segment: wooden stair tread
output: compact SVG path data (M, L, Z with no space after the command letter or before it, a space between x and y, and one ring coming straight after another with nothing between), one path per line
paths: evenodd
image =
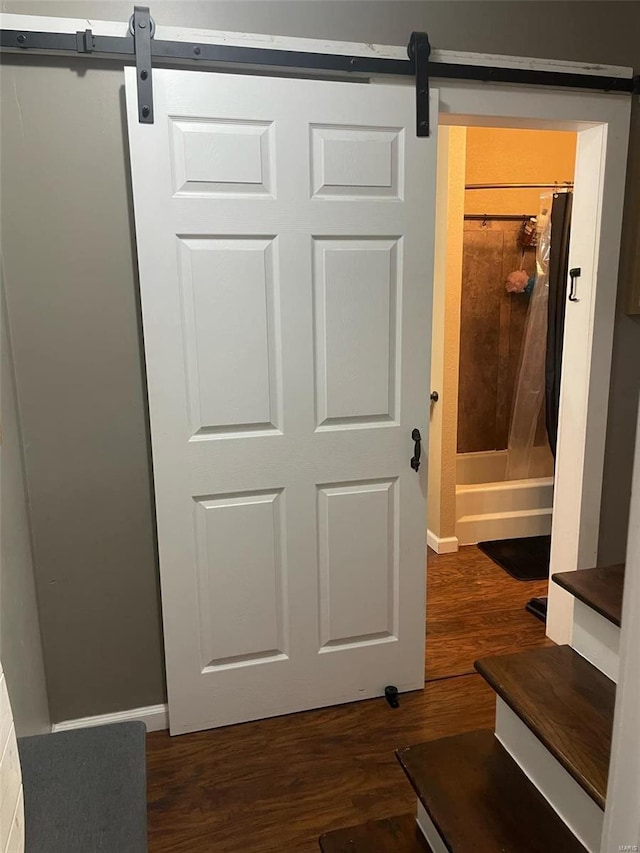
M490 731L482 730L437 740L399 750L398 757L416 792L451 853L497 853L550 853L555 850L564 853L585 853L585 849Z
M474 665L492 687L600 807L604 808L610 755L616 685L569 646L554 646L478 660Z
M432 853L432 852L416 822L415 815L408 814L381 820L373 820L360 825L325 833L319 838L320 849L325 853Z
M552 577L553 581L573 595L579 600L619 627L621 623L621 618L623 591L625 564L614 565L614 566L556 573Z

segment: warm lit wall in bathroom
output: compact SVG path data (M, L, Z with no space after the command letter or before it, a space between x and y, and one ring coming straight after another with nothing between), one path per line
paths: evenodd
M467 132L466 183L520 183L565 182L573 180L574 173L577 135L573 132L543 131L470 127ZM473 214L538 214L540 190L480 190L466 191L465 212Z
M458 377L463 247L464 183L466 138L467 128L441 126L439 130L436 223L436 244L434 278L431 380L430 390L439 392L439 401L430 405L430 432L428 470L428 528L431 546L455 551L457 422L458 418Z

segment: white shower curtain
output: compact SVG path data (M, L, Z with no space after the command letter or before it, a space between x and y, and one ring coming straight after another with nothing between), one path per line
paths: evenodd
M520 358L520 363L513 401L508 443L506 479L526 479L533 475L532 460L536 436L545 398L545 370L548 315L549 269L551 234L551 212L554 194L548 193L541 196L540 212L537 219L536 279L530 300Z

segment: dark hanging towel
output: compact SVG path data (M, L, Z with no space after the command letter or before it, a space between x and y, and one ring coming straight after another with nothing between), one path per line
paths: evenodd
M555 459L557 441L562 355L569 259L569 248L570 228L573 194L569 192L554 194L551 217L551 240L549 268L548 321L545 374L546 376L546 426L550 446Z

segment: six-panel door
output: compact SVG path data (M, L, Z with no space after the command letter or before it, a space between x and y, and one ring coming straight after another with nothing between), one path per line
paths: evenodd
M126 69L131 157L149 393L171 730L175 733L379 695L389 683L404 691L424 684L425 472L410 470L412 428L418 427L426 440L436 138L416 139L414 93L401 87L167 71L154 72L155 124L138 124L134 69Z

